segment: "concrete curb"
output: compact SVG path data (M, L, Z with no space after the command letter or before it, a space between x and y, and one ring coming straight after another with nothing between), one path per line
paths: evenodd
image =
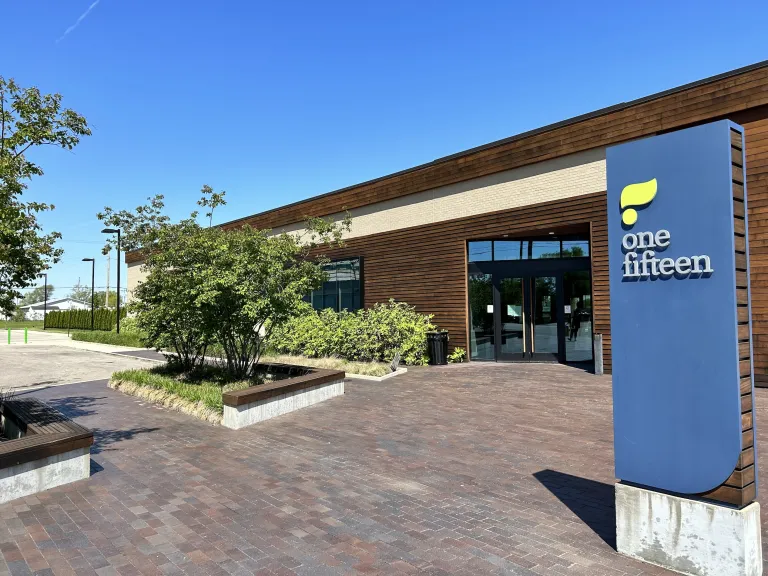
M346 379L356 379L377 382L381 382L402 374L407 373L407 368L399 368L395 371L380 377L374 376L349 373L346 374Z

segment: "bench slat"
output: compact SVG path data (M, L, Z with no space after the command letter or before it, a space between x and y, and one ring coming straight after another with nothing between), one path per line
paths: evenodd
M15 398L6 402L2 407L2 413L19 424L25 431L26 435L19 439L9 440L0 443L0 469L49 457L92 445L94 440L92 431L76 423L52 407L34 398Z

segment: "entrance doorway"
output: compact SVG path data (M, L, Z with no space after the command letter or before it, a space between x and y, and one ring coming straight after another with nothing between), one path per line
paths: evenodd
M499 332L500 349L496 359L513 361L522 360L556 361L558 353L558 342L556 308L556 276L536 277L499 277L498 279L499 307L499 322L495 327Z
M538 251L545 257L509 259L511 244L520 243L520 251L525 250L527 242L528 255L538 253L533 250L536 240L510 240L469 242L468 282L470 333L470 356L471 360L588 363L593 361L592 338L592 304L589 247L587 241L570 238L560 239L550 237L542 241L547 243L546 252ZM573 250L575 243L581 243L579 250Z

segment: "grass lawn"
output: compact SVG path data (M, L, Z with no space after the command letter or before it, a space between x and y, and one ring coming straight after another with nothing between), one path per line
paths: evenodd
M35 321L22 321L4 320L0 325L4 329L8 329L17 330L26 328L30 330L43 330L43 320Z
M381 377L391 372L389 364L381 362L365 362L349 361L344 359L331 357L319 358L311 358L303 356L293 355L265 354L261 357L260 362L264 362L279 363L335 370L342 370L349 374L356 374Z
M74 331L71 335L71 340L90 342L113 345L130 347L145 348L144 344L138 336L134 334L121 332L120 335L116 332L95 330L93 331Z
M0 329L5 330L9 329L14 330L22 330L26 328L30 331L43 331L44 329L42 320L30 321L14 321L0 320ZM44 331L51 332L67 332L67 328L59 329L49 328Z

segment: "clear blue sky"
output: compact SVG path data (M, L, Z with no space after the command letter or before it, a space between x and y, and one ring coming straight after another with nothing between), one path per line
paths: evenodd
M104 205L130 209L157 192L165 194L171 216L180 217L193 209L203 183L227 191L228 203L214 220L221 222L350 185L556 121L767 59L768 2L762 1L722 2L547 2L412 0L362 1L100 0L72 30L94 0L4 2L2 75L64 96L65 103L86 116L94 131L73 153L49 149L35 156L47 173L29 188L29 199L56 203L57 210L43 219L46 228L64 233L65 259L50 272L49 281L60 288L90 282L90 269L80 258L97 257L97 287L106 284L97 213Z

